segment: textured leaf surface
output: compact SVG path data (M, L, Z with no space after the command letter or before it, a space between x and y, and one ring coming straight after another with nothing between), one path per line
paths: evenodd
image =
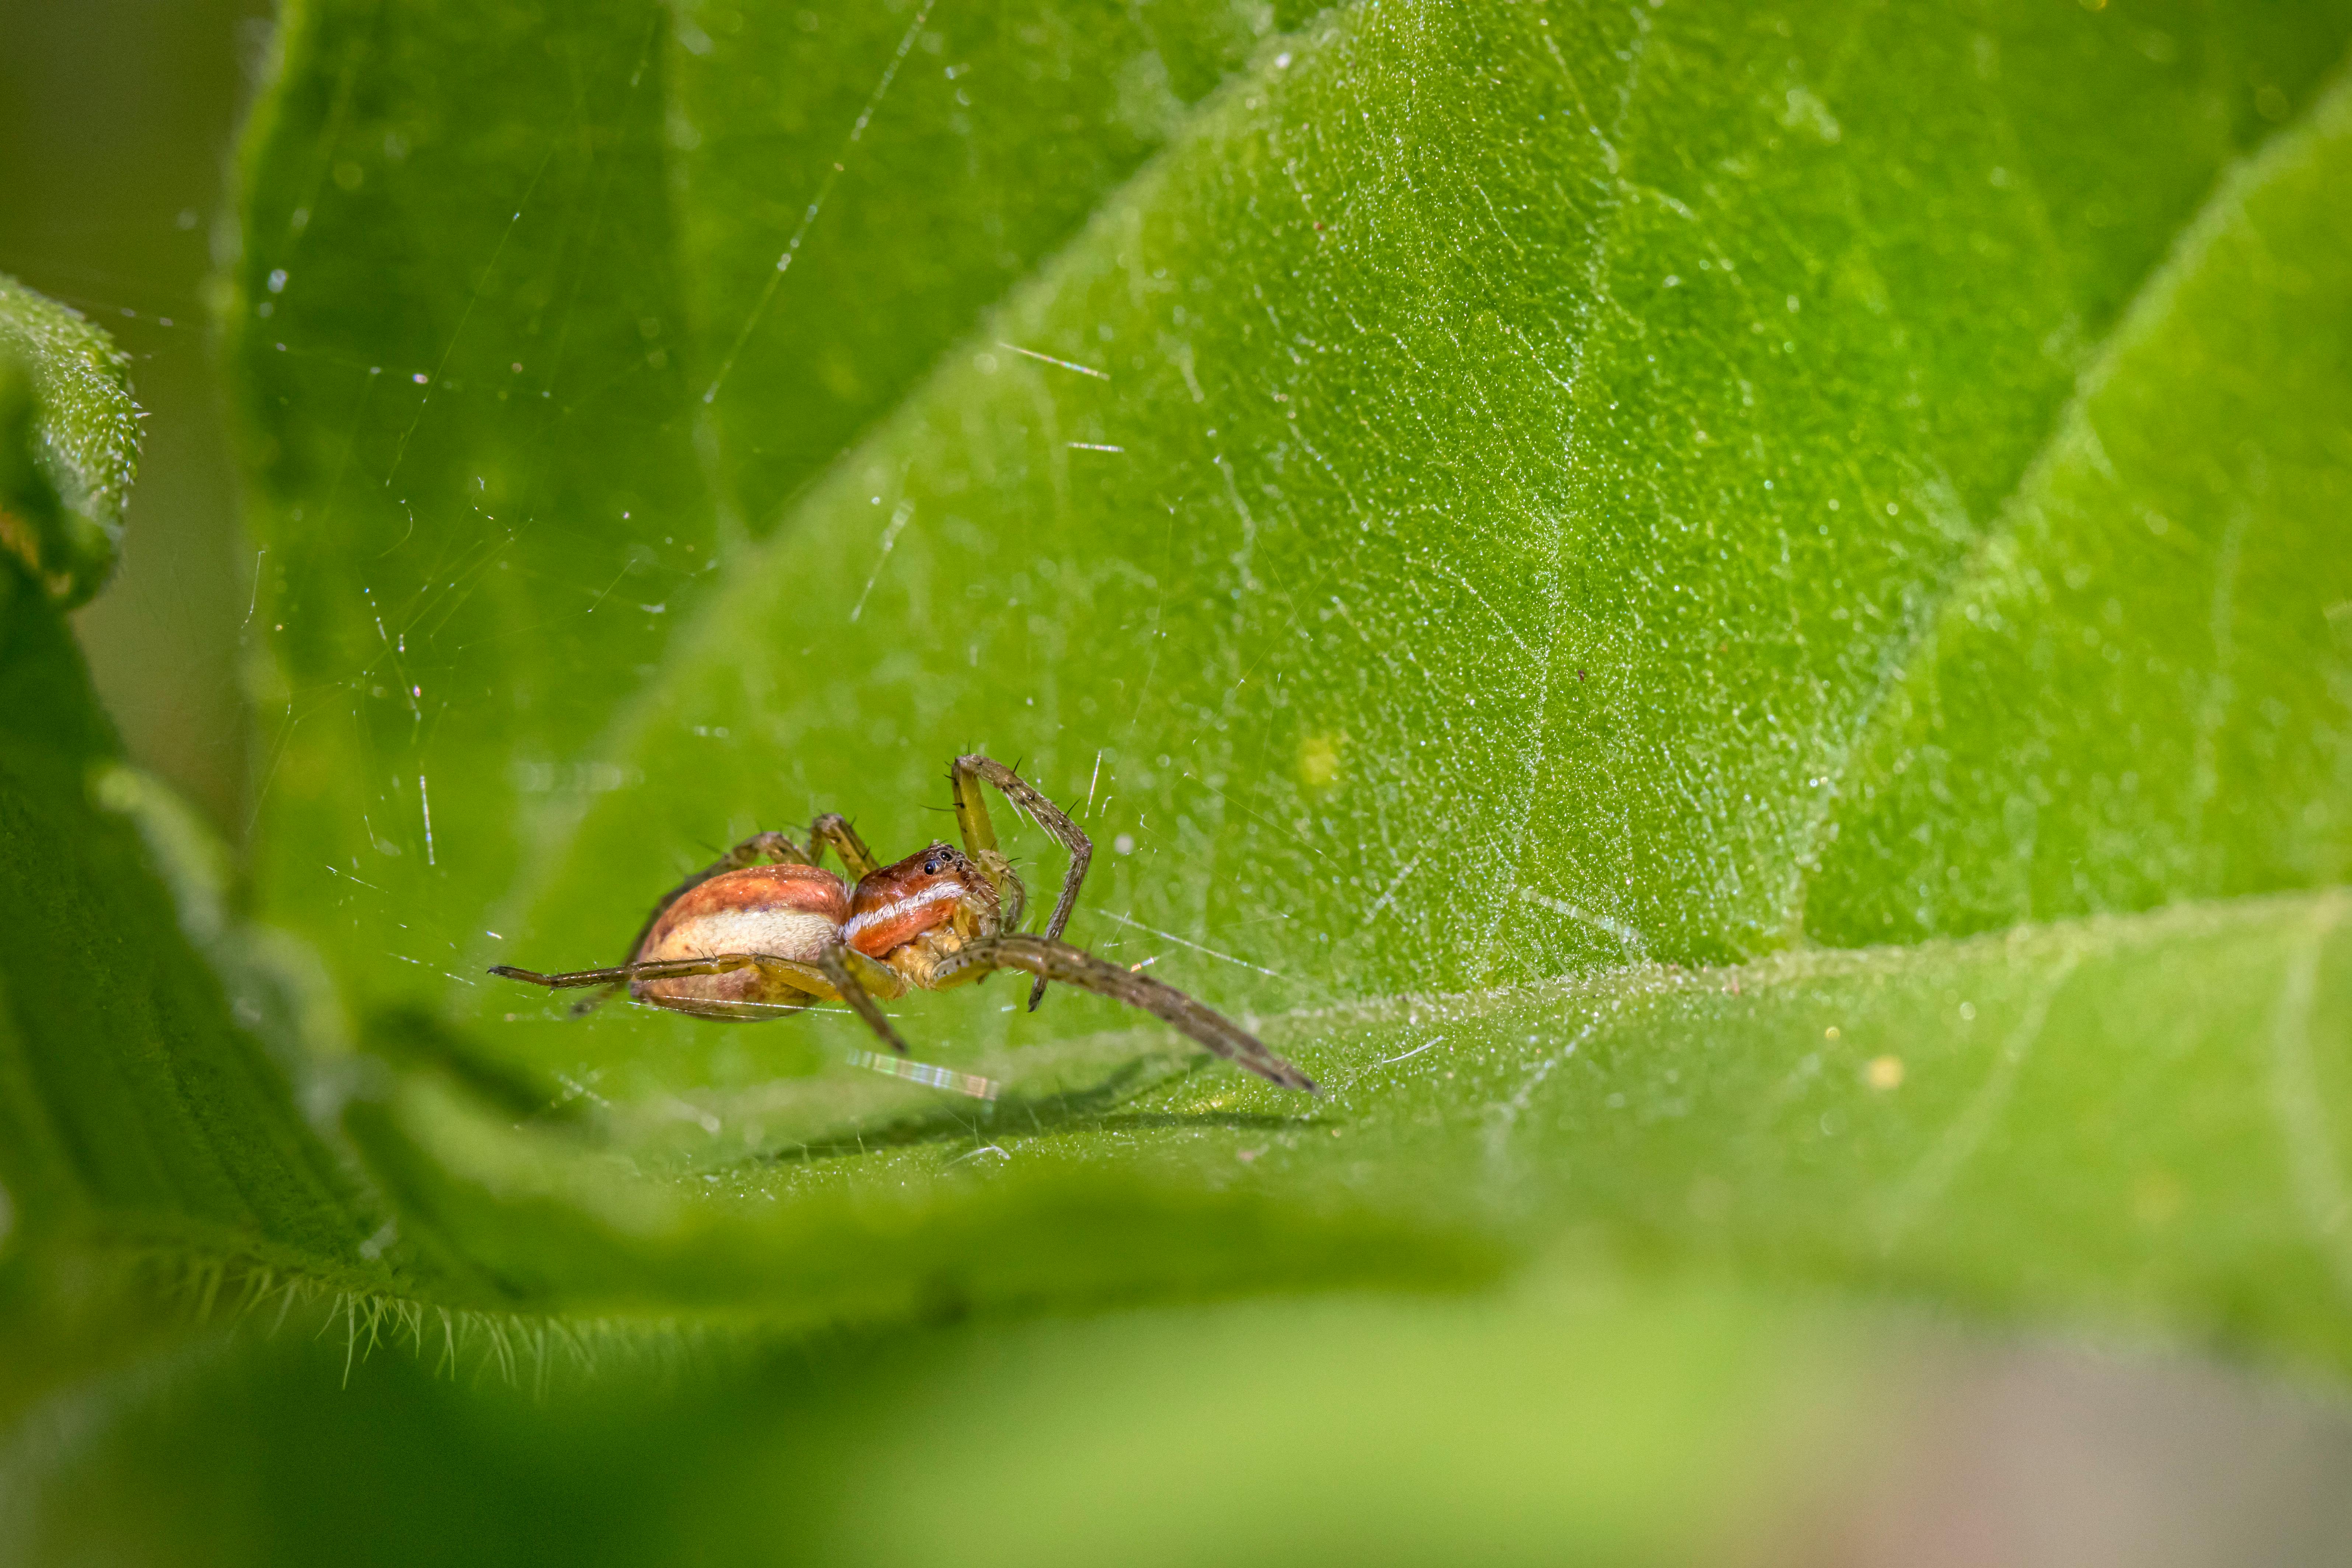
M530 1258L545 1300L625 1302L631 1278L667 1277L681 1292L773 1300L782 1314L904 1298L898 1279L953 1300L1003 1301L1059 1277L1073 1292L1223 1286L1226 1268L1281 1285L1341 1268L1376 1215L1396 1227L1369 1277L1435 1282L1475 1278L1482 1257L1603 1253L1729 1263L1748 1276L1822 1284L1872 1278L2004 1315L2113 1324L2193 1340L2227 1336L2307 1363L2351 1364L2352 1248L2339 1219L2352 1205L2352 1071L2338 1045L2352 1027L2352 935L2335 891L1857 952L1811 952L1726 970L1639 969L1605 977L1327 1009L1265 1021L1268 1038L1329 1088L1319 1104L1223 1074L1171 1078L1147 1094L1070 1094L1076 1047L1049 1068L1006 1050L973 1064L1009 1081L993 1113L835 1104L830 1124L777 1089L698 1092L621 1145L689 1206L660 1247L642 1251L653 1195L593 1188L558 1146L523 1168L497 1141L457 1134L444 1107L407 1108L436 1163L489 1192L534 1192L530 1221L475 1200L440 1211L454 1232ZM1151 1049L1139 1031L1086 1043L1104 1064ZM797 1240L750 1246L780 1204ZM563 1244L521 1238L558 1219Z
M1456 1239L1392 1275L1458 1278L1454 1245L1541 1252L1580 1226L1810 1276L1900 1278L1976 1300L2231 1329L2324 1359L2342 1352L2312 1152L2263 1164L2285 1125L2333 1125L2324 1076L2290 1115L2240 1079L2335 904L2219 905L1993 945L1813 951L2336 881L2347 683L2332 562L2273 592L2223 574L2328 552L2349 463L2343 446L2345 97L2322 89L2352 11L1988 8L1969 16L1371 5L1321 15L1276 38L1240 13L803 14L717 6L471 17L305 10L253 153L242 353L279 569L268 590L286 702L265 788L265 893L310 921L376 1041L455 1069L368 1112L369 1137L423 1247L511 1304L856 1300L842 1258L887 1256L861 1205L987 1239L875 1276L873 1301L958 1279L990 1300L1043 1288L986 1256L1104 1181L1139 1205L1140 1248L1058 1246L1072 1289L1150 1289L1145 1258L1223 1279L1200 1194ZM837 1017L736 1030L615 1007L576 1023L478 971L608 963L654 892L743 833L845 807L887 854L936 835L944 758L971 747L1019 758L1102 847L1076 935L1263 1022L1340 1092L1316 1108L1184 1064L1110 1005L1063 991L1034 1018L989 988L900 1006L923 1047L1009 1085L993 1123L887 1084L816 1078L856 1036ZM2082 1105L2134 1083L2163 1107L2126 1174L2094 1159ZM1896 1033L1864 1057L1825 1056L1807 1007L1879 996ZM1723 1055L1601 1093L1560 1063L1665 1056L1682 1039L1721 1040ZM2177 973L2164 1073L2103 1021ZM2088 1075L2036 1101L1996 1043L2044 1032ZM589 1112L514 1139L453 1084ZM2160 670L2184 593L2238 640ZM1685 1001L1661 963L1710 963L1758 1019ZM2188 782L2188 804L2117 817L2129 776ZM2228 1217L2114 1230L2137 1183L2151 1211ZM1558 1139L1516 1131L1555 1094L1576 1104ZM840 1222L845 1239L781 1248L742 1239ZM2048 648L2122 683L2089 703ZM1432 1047L1416 996L1483 1043ZM2195 1155L2226 1100L2234 1154Z
M53 599L75 605L95 594L112 570L122 530L122 507L138 462L138 426L122 360L104 336L76 312L0 275L0 545L27 566Z
M331 911L336 966L369 1002L432 987L523 863L518 823L628 778L597 759L596 741L749 534L772 529L788 499L1159 143L1181 110L1248 48L1263 8L1058 4L1007 7L700 7L604 0L591 5L394 8L320 3L288 7L285 74L248 140L247 241L236 349L259 488L266 625L282 683L260 694L268 731L264 885L279 903Z
M1562 52L1616 70L1631 118L1596 136L1538 28L1372 8L1225 100L985 335L1109 365L1108 382L980 347L941 374L741 566L633 708L605 765L634 784L546 820L568 858L499 915L475 953L602 962L640 899L711 843L834 805L860 809L876 842L928 837L939 758L974 743L1015 754L1105 842L1080 938L1172 970L1221 1002L1273 1008L1544 976L1639 958L1708 958L1807 941L1808 891L1849 757L1984 541L1984 524L2064 420L2078 365L2160 404L2200 371L2172 354L2094 348L2134 286L2179 334L2231 331L2198 306L2246 289L2228 247L2162 258L2199 186L2137 246L2050 232L2050 211L2174 170L2221 121L2175 108L2144 138L2061 137L2037 115L2000 157L1969 139L2033 69L2110 70L2126 98L2168 75L2087 16L2025 49L1969 30L1937 52L1907 22L1900 49L1941 87L1868 118L1866 95L1824 132L1754 108L1758 84L1667 15ZM599 1032L501 1031L504 1047L551 1063L594 1058L665 1084L772 1068L691 1024ZM2322 733L2287 729L2283 816L2337 789ZM1680 124L1635 134L1651 99L1748 127L1749 142L1705 156ZM2336 523L2321 487L2281 519L2280 535L2315 550ZM2302 419L2292 385L2250 376L2245 420ZM1390 87L1406 66L1460 84L1451 116ZM2240 184L2343 155L2323 127ZM2000 826L1970 831L1969 865L1994 875L2017 847ZM2168 705L2121 720L2117 743L2179 713ZM2228 890L2325 882L2310 865ZM2280 317L2312 309L2325 283L2276 297ZM512 998L467 995L467 1011L501 1020ZM848 608L820 585L872 583ZM2159 569L2126 555L2119 580Z
M1856 763L1839 784L1838 841L1814 889L1808 923L1825 941L1874 940L2274 888L2342 883L2352 862L2352 442L2343 417L2352 352L2352 214L2336 196L2352 174L2352 96L2337 92L2294 134L2228 182L2142 300L1877 713Z
M770 99L650 25L585 16L512 47L467 47L478 72L402 95L379 170L373 132L344 138L350 192L317 177L320 128L440 54L429 22L414 43L348 46L322 7L301 33L276 132L257 142L247 333L282 558L290 681L269 785L273 897L334 910L343 971L369 994L426 992L495 949L487 900L586 805L601 806L555 903L579 921L522 933L602 959L648 888L714 842L824 806L889 811L898 822L935 794L924 781L962 744L1024 754L1055 793L1095 796L1137 882L1110 907L1200 940L1269 910L1289 918L1249 937L1268 969L1313 955L1342 994L1587 967L1635 953L1720 957L1799 936L1823 795L1892 671L2065 408L2067 391L2231 158L2341 49L2334 13L2118 19L2021 9L1925 27L1862 10L1795 22L1705 13L1424 13L1377 6L1324 24L1192 121L1160 163L801 505L776 544L740 554L710 520L727 506L769 517L809 472L771 454L808 431L852 427L824 366L866 361L856 334L931 300L935 329L893 340L935 353L991 282L914 289L895 224L1007 222L993 147L972 125L973 163L920 164L938 188L877 179L900 142L835 144L832 119L809 119L807 170L767 215L779 252L806 226L813 270L775 273L745 203L744 142L779 132ZM812 84L841 79L839 131L922 139L961 112L961 45L917 29L803 35ZM1007 35L1045 75L1078 80L1103 37L1077 24ZM710 300L673 347L646 348L642 329L678 315L594 289L666 288ZM729 561L727 602L669 638L713 550ZM388 296L381 259L435 236L420 272ZM1065 166L1024 139L1050 115L1004 128L1022 167ZM656 136L666 89L700 140L691 149ZM508 174L439 169L515 144ZM694 194L681 205L656 199L665 157ZM570 113L599 160L541 129ZM542 110L510 79L543 56ZM614 90L575 91L588 50Z

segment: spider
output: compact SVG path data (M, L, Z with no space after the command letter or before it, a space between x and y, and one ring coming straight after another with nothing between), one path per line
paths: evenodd
M704 1018L752 1022L796 1013L821 1000L845 1002L895 1053L908 1050L875 1000L966 984L1003 968L1035 976L1027 1005L1034 1012L1051 981L1077 985L1150 1012L1221 1057L1282 1087L1317 1092L1312 1080L1233 1022L1171 987L1060 941L1091 858L1091 841L1065 814L1011 769L983 755L963 755L953 762L950 777L963 851L940 841L890 866L880 866L844 816L828 812L813 822L805 849L781 832L755 833L661 899L619 965L549 975L499 964L490 974L552 988L601 988L572 1009L583 1014L624 988L637 1001ZM1043 937L1015 931L1026 909L1026 890L1002 853L979 785L993 785L1066 848L1070 862ZM819 864L827 845L836 850L855 886Z

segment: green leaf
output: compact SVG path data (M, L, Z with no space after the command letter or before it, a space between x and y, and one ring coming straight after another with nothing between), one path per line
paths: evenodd
M335 963L365 1000L417 993L455 965L404 931L469 938L524 863L517 823L625 778L591 761L598 739L730 558L1019 277L1063 240L1264 29L1264 6L1209 3L1137 9L1092 0L994 7L673 7L639 1L382 10L322 1L289 7L281 76L247 143L247 242L233 331L258 487L265 626L281 679L259 694L272 725L260 880L280 905L329 912Z
M191 943L130 811L184 840L188 818L168 823L150 784L128 773L54 596L14 556L0 560L0 1213L9 1221L0 1240L12 1253L68 1244L293 1270L315 1279L382 1288L390 1278L361 1254L381 1222L355 1182L298 1112L281 1072L237 1014L260 1024L274 1002L252 971L234 999ZM36 363L35 384L45 389L37 443L2 458L32 466L78 446L126 408L111 351L94 331L80 327L37 347L59 358ZM223 941L226 914L199 857L175 866L198 941Z
M1070 1093L1094 1071L1150 1064L1157 1041L1140 1029L1053 1049L996 1050L962 1064L1003 1078L1005 1097L987 1111L827 1103L806 1084L690 1091L612 1129L634 1179L561 1140L521 1142L442 1093L410 1097L367 1135L413 1226L504 1279L504 1305L632 1312L665 1300L772 1320L891 1317L943 1301L984 1305L1362 1280L1437 1285L1479 1279L1498 1257L1667 1255L1727 1262L1746 1277L1833 1284L1874 1278L1996 1314L2105 1323L2191 1341L2222 1337L2292 1361L2352 1366L2344 1304L2352 1298L2352 1068L2326 1046L2352 1028L2352 935L2343 892L2216 905L1895 948L1785 955L1727 970L1649 969L1468 994L1429 994L1260 1020L1268 1038L1328 1086L1321 1104L1226 1074L1169 1077L1143 1094Z
M2221 903L2339 879L2346 669L2331 561L2274 595L2248 578L2202 682L2145 669L2236 527L2238 572L2328 552L2343 482L2345 90L2318 81L2352 32L2352 7L2104 10L2010 5L1959 16L1358 6L1258 45L1236 80L1155 121L1128 89L1192 79L1124 17L1072 9L967 37L909 8L853 26L800 12L300 13L253 151L239 361L261 458L281 712L263 788L267 907L318 934L373 1038L446 1067L362 1111L359 1128L424 1257L475 1304L859 1316L919 1306L1345 1278L1384 1226L1409 1242L1379 1277L1443 1282L1592 1236L1778 1277L1897 1283L1997 1310L2122 1321L2340 1363L2337 1145L2338 894ZM609 963L655 893L744 833L846 807L886 855L938 834L943 761L971 748L1018 758L1101 847L1075 935L1249 1017L1335 1089L1321 1108L1191 1066L1106 1003L1062 991L1034 1017L989 988L902 1005L918 1047L1004 1080L997 1117L813 1076L857 1038L842 1018L732 1030L614 1008L578 1023L479 971ZM1034 103L959 119L963 60L1039 68ZM509 1126L532 1087L596 1106L567 1129ZM1918 938L2200 899L2184 910L1929 942ZM2116 815L2128 768L2201 799ZM1026 194L1066 149L1075 195ZM1253 34L1202 22L1222 69ZM2095 703L2054 648L2118 682Z
M742 1164L740 1130L724 1176L629 1150L621 1168L560 1142L529 1140L425 1087L356 1114L352 1124L383 1187L402 1210L404 1241L436 1278L429 1300L480 1310L583 1314L613 1323L662 1324L687 1311L701 1323L779 1330L1150 1299L1179 1300L1350 1286L1453 1289L1493 1281L1511 1255L1496 1238L1449 1215L1400 1215L1346 1192L1205 1188L1187 1173L1090 1168L1007 1183L956 1179L902 1189L896 1166L878 1175L862 1163L806 1181ZM887 1142L887 1130L856 1122L840 1130L845 1143L869 1131Z
M1632 959L1713 959L1797 942L1832 792L1889 683L1981 545L1984 524L2065 413L2069 383L2228 153L2201 69L2162 66L2097 16L2036 13L2023 37L1837 34L1861 58L1910 61L1901 95L1874 69L1827 99L1789 75L1785 43L1726 59L1703 24L1654 17L1636 39L1585 39L1563 57L1607 62L1631 97L1594 134L1601 89L1562 73L1533 17L1499 30L1356 14L1227 100L982 334L1078 359L1109 342L1108 383L981 347L956 360L803 504L792 527L744 560L636 703L601 765L625 785L541 819L566 856L495 917L470 952L562 966L607 962L640 897L739 834L836 805L887 809L916 837L941 757L972 745L1030 756L1029 773L1107 842L1077 931L1108 952L1165 958L1221 1004L1270 1008L1551 975ZM499 1028L524 1059L631 1068L636 1090L776 1068L703 1026L604 1029ZM2182 96L2139 136L2091 137L2010 106L2060 70L2137 106L2167 85ZM1389 88L1402 64L1461 85L1457 120ZM2129 208L2075 209L2169 184L2180 204L2122 243ZM2226 58L2249 37L2218 28L2175 41ZM466 992L463 1010L502 1025L512 998ZM1404 125L1438 167L1391 166ZM1058 1015L1096 1027L1108 1015L1063 998ZM1001 1037L966 1007L959 1037ZM1818 101L1836 138L1790 105Z
M1811 890L1808 925L1823 941L1871 941L2284 888L2341 884L2352 869L2352 552L2341 547L2351 506L2352 215L2336 196L2352 170L2352 94L2338 91L2220 191L2117 331L2041 458L1880 708L1840 791L1828 863Z
M0 274L0 547L25 563L51 598L69 606L94 595L112 571L122 531L122 507L137 465L140 436L122 356L79 313L28 290L11 278Z

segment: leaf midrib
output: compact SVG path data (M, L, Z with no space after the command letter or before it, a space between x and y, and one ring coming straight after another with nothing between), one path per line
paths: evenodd
M1563 566L1570 544L1567 521L1555 515L1550 577L1556 590L1551 594L1540 687L1532 717L1522 802L1506 858L1507 874L1498 883L1491 918L1479 945L1490 959L1499 952L1521 889L1520 877L1549 752L1549 718L1562 629L1569 608L1562 587ZM1633 184L1612 174L1606 214L1594 237L1585 279L1582 330L1576 334L1568 383L1574 390L1567 405L1572 423L1567 436L1571 449L1584 446L1587 425L1580 407L1587 349L1592 338L1591 319L1601 305L1601 294ZM1591 119L1578 83L1562 64L1562 72L1595 134L1608 151L1612 173L1621 159L1615 145L1641 89L1651 30L1647 16L1635 12L1636 34L1616 96L1617 107L1606 132Z

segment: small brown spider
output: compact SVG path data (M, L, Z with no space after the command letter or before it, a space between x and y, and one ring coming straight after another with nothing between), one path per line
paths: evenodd
M874 999L970 984L1000 968L1035 975L1028 1004L1034 1011L1051 980L1072 984L1143 1008L1227 1059L1283 1087L1316 1092L1308 1078L1226 1018L1168 985L1059 941L1091 858L1091 841L1068 817L1012 770L982 755L957 757L950 775L964 851L939 842L889 867L880 867L845 819L834 813L815 818L805 850L779 831L754 834L658 902L621 965L547 975L500 964L489 973L552 988L603 987L573 1010L583 1013L625 986L633 999L704 1018L752 1022L798 1012L822 999L845 1002L898 1054L908 1049ZM979 784L994 785L1066 847L1071 861L1043 937L1014 932L1026 908L1026 890L999 849ZM856 880L853 888L818 863L830 844Z

